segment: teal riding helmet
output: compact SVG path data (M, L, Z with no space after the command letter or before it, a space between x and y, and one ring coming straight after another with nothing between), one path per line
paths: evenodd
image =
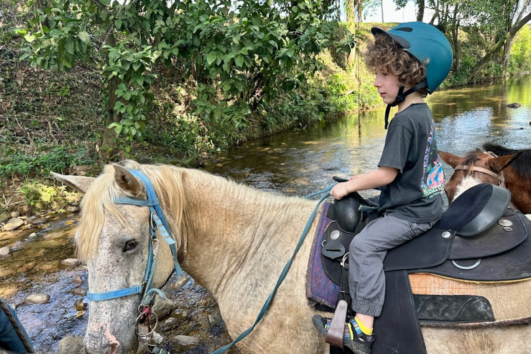
M401 46L422 63L429 61L427 68L427 86L431 94L435 91L448 75L453 61L453 54L452 49L448 40L437 28L432 25L421 22L410 22L403 23L387 31L373 27L371 31L373 35L380 34L386 34L395 40Z
M433 93L440 85L448 75L453 61L453 52L450 44L446 37L435 26L421 22L407 22L399 25L387 31L374 27L371 29L372 35L383 34L388 36L396 41L399 45L422 63L426 64L426 82L422 82L405 92L402 86L394 102L388 105L386 112L386 121L385 128L387 128L388 117L390 107L395 106L404 101L406 96L422 88L427 87L430 93Z

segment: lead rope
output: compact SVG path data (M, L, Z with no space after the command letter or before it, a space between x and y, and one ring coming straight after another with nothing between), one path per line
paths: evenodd
M329 187L316 193L311 194L303 198L307 199L320 194L324 194L318 202L311 215L300 237L292 256L288 261L283 270L273 290L265 302L257 318L252 326L238 336L237 338L227 345L216 350L211 354L219 354L223 353L240 341L253 331L256 326L266 313L279 287L282 283L290 268L293 261L304 241L321 203L331 195L329 193L333 186Z

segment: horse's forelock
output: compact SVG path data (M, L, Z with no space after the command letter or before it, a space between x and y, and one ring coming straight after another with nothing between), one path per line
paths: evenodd
M87 261L93 258L97 251L99 239L105 219L104 211L108 211L122 221L124 220L113 202L114 197L118 195L119 191L114 181L114 168L110 165L106 165L101 175L96 178L89 189L84 196L81 202L81 217L79 229L76 238L77 251L78 257L82 260Z
M461 165L468 166L468 167L475 166L477 162L481 160L483 157L483 152L475 150L474 151L470 151L466 153L462 160ZM467 176L471 176L473 172L472 169L468 169L466 173Z

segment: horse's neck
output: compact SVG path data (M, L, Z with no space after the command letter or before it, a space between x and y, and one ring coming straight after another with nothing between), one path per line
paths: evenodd
M258 268L267 271L261 264L266 262L275 264L275 277L279 274L276 267L284 265L278 261L292 252L299 236L315 203L296 198L277 197L267 193L252 191L247 187L241 186L242 190L226 195L221 192L199 188L187 188L186 227L183 231L186 242L186 248L183 266L192 277L215 295L230 291L230 286L241 286L241 281L247 281Z
M530 187L529 178L526 178L517 173L511 166L504 169L505 183L505 187L511 191L512 202L513 202L517 209L524 213L531 213L531 189Z

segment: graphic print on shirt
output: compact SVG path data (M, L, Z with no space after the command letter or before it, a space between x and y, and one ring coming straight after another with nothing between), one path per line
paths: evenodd
M424 158L423 169L423 173L421 185L423 192L423 196L429 198L433 197L441 193L444 188L445 180L442 165L439 160L438 151L436 143L434 125L432 124Z

